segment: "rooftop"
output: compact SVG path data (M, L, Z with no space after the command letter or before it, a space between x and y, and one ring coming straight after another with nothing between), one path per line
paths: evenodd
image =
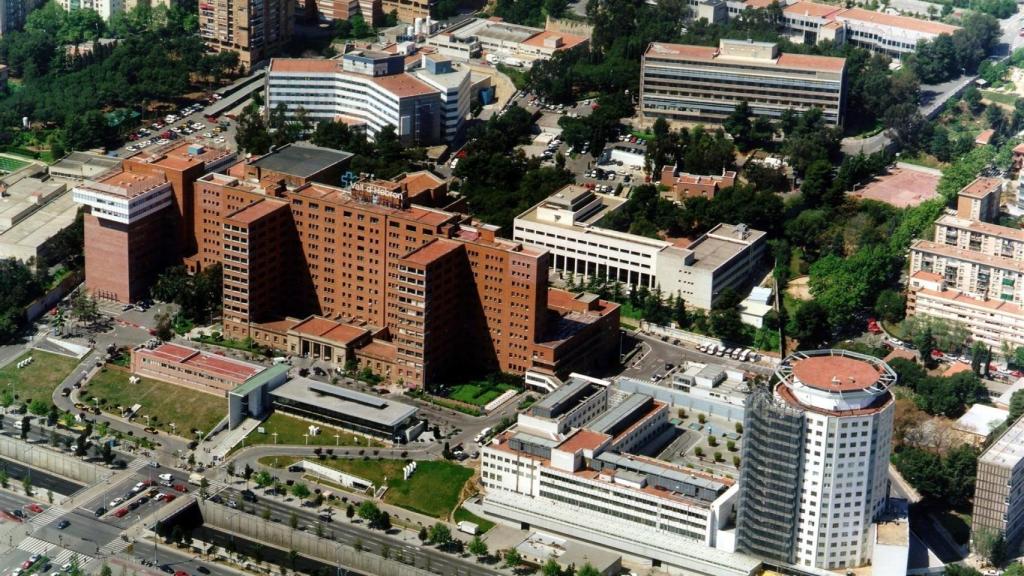
M291 380L272 391L271 396L317 406L323 410L338 413L389 427L399 426L417 413L416 407L334 385L324 383L306 378L299 377Z
M979 458L979 462L1004 467L1014 467L1024 456L1024 418L1018 420L1003 433Z
M151 350L143 346L133 349L133 354L138 354L156 359L168 364L180 364L221 378L236 384L241 384L264 370L263 366L240 361L224 356L202 352L196 349L169 343L164 343Z
M305 143L292 143L278 148L259 158L252 160L250 164L262 169L303 178L309 178L321 172L351 159L353 154L346 152L317 146Z
M357 77L374 84L400 98L411 97L439 92L407 72L383 76L366 76L355 72L345 71L341 60L337 59L293 58L273 58L270 65L270 73L301 74L336 74Z
M807 386L831 392L845 392L866 389L876 384L880 378L880 373L877 367L863 360L839 355L820 355L796 359L791 362L792 372L798 381Z
M447 255L457 251L462 247L461 243L444 238L437 238L406 255L403 259L412 263L424 266L428 265Z
M813 17L827 19L844 9L840 6L822 4L806 1L800 1L784 7L783 12L789 14L795 14L803 16Z
M1009 410L981 404L974 404L956 421L955 428L959 430L980 436L986 436L1005 421L1009 413Z
M249 225L255 222L277 210L287 208L288 204L276 199L268 198L256 202L234 212L226 217L226 220L243 224Z
M134 198L161 186L167 185L167 178L162 175L128 172L119 168L115 168L99 176L97 180L83 183L81 187L85 189L130 199Z
M951 34L960 29L959 27L938 22L905 16L888 14L855 7L843 10L835 16L840 20L853 20L896 28L900 28L922 33L937 35L942 34Z
M350 343L369 333L366 329L339 322L318 316L311 316L289 328L289 332L293 332L303 335L319 338L339 343Z
M574 453L581 450L589 450L593 451L597 449L608 442L611 438L608 434L600 433L583 429L578 430L557 446L557 449L565 452Z
M357 207L361 209L434 226L438 226L458 219L457 215L438 210L434 210L418 206L410 206L406 208L394 208L378 204L374 204L353 198L349 190L318 183L311 183L291 191L294 195L299 197L342 205Z
M755 65L780 70L793 69L826 72L841 72L845 66L845 59L832 57L796 54L780 53L776 59L766 58L762 59L758 58L738 57L722 55L720 49L715 47L676 44L653 42L648 48L644 56L678 60L704 62L719 61L723 63L741 63L745 66Z
M537 47L544 47L546 41L554 39L560 39L562 44L555 48L561 50L569 50L579 45L588 41L587 37L567 33L548 31L543 31L522 42L525 45Z
M140 162L160 166L171 170L180 171L185 170L199 164L204 164L208 169L213 164L221 160L227 160L235 158L235 153L227 149L210 147L187 140L178 140L148 151L140 152L129 158L127 162Z
M978 177L958 192L958 196L963 196L971 198L980 199L1000 189L1003 181L999 178L985 177Z
M121 164L121 160L101 155L75 151L58 161L50 167L50 173L54 176L78 180L86 180L91 179Z

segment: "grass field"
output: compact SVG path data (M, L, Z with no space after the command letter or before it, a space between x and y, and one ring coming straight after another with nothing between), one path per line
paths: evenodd
M274 432L278 434L276 444L295 444L302 445L307 444L307 440L303 435L308 433L308 427L312 422L276 411L260 425L266 431L262 434L258 432L258 428L249 433L245 440L244 445L262 445L275 443ZM381 447L386 445L381 441L349 431L340 430L320 423L315 424L321 428L320 435L308 437L308 445L332 447L338 446L345 447L361 446L366 447ZM333 437L337 434L338 438Z
M146 423L145 415L151 416L150 425L168 432L175 430L177 435L190 438L190 430L197 429L207 433L227 414L227 399L171 384L145 378L135 385L129 384L130 372L107 368L96 375L88 384L82 394L83 402L92 405L94 397L107 402L100 405L101 409L118 414L118 406L127 407L137 403L143 405L135 421Z
M1008 93L989 90L982 90L981 93L984 98L990 101L1010 106L1013 106L1018 96L1015 94Z
M0 388L4 389L10 384L13 392L19 401L27 402L33 399L42 399L50 403L54 389L74 370L80 361L73 358L45 352L34 350L22 355L0 370ZM29 356L33 356L33 363L21 369L17 369L17 364Z
M452 399L479 406L484 406L488 403L496 398L506 391L516 389L512 385L497 383L477 382L459 385L453 388L449 396Z
M453 514L453 518L455 522L467 521L477 524L480 530L480 534L485 533L495 526L494 522L480 517L460 506Z
M387 479L388 490L383 498L385 502L433 517L446 517L457 506L463 486L473 473L471 469L447 461L419 461L415 472L409 480L404 480L402 471L407 461L401 460L346 459L320 460L319 464L358 476L379 485ZM283 468L297 460L293 458L279 457L276 462ZM268 464L274 457L264 457L259 462Z

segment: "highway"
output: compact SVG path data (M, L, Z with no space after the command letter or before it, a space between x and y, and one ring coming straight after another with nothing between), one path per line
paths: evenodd
M20 462L0 457L0 469L5 469L10 478L12 483L20 483L27 476L35 489L43 491L52 490L55 494L70 495L84 487L84 485L46 472L35 468L31 468Z
M293 512L298 517L300 529L304 528L311 532L315 531L315 524L321 524L324 535L351 546L361 541L363 551L380 556L384 547L388 548L388 556L392 558L402 557L415 566L451 576L492 576L502 573L469 560L415 543L406 542L379 531L367 529L362 523L348 521L341 509L335 514L333 522L321 522L316 509L296 507L259 494L256 504L244 503L240 491L229 488L219 493L226 500L235 499L246 510L238 509L239 522L245 522L244 517L252 511L259 515L266 509L271 510L271 520L277 522L287 522Z

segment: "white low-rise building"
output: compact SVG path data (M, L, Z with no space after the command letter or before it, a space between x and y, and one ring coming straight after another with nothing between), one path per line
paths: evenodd
M665 296L676 295L683 298L689 306L709 310L726 287L741 291L756 277L763 264L767 244L765 234L742 225L720 224L691 243L682 245L663 240L600 228L599 222L605 215L621 206L626 200L595 193L581 186L569 185L515 219L513 235L516 241L549 250L552 269L564 277L570 275L580 278L600 277L625 284L660 289Z
M428 38L426 44L435 48L442 55L463 60L479 57L484 52L495 55L503 61L510 58L509 63L520 60L525 64L538 60L551 58L556 52L571 50L587 45L588 41L586 37L568 33L556 32L510 23L495 19L469 18L459 23L444 29Z

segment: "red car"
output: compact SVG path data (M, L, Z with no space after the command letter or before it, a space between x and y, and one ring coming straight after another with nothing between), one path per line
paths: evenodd
M166 503L168 503L172 501L176 498L176 496L172 494L167 494L163 496L162 500Z
M33 562L30 560L25 560L20 566L22 570L25 570L32 566Z
M183 493L187 492L188 490L187 486L183 485L185 484L174 484L173 488L175 491Z
M129 511L128 507L125 507L118 509L114 514L115 517L120 518L124 517Z
M27 509L32 512L37 514L43 512L43 508L38 504L36 503L32 503L28 505L27 504Z
M190 574L184 571L179 571L181 570L174 572L174 576L191 576Z

